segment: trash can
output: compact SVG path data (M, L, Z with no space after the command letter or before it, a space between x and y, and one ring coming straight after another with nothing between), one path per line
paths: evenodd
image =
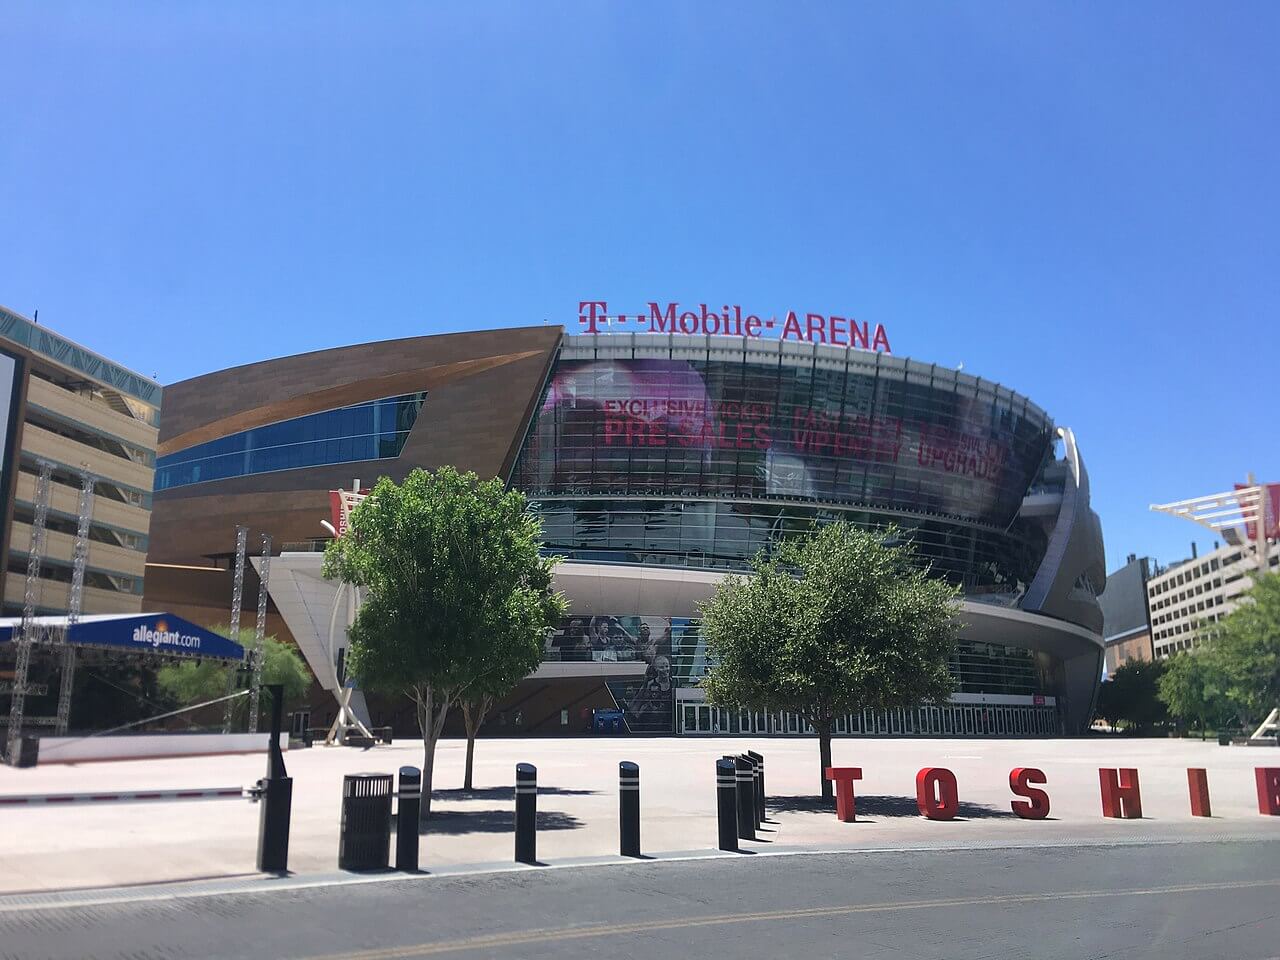
M1231 746L1231 735L1229 734L1220 733L1218 737L1218 744L1221 746Z
M13 766L21 768L35 767L37 765L39 749L39 738L34 736L24 736L20 738L16 756L13 759Z
M362 773L344 776L340 835L339 868L346 870L374 870L388 868L393 784L393 774Z

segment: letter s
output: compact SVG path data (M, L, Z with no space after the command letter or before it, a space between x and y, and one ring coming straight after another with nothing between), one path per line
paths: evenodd
M1015 795L1026 798L1027 802L1016 800L1011 802L1011 809L1018 816L1025 819L1043 819L1048 816L1050 805L1048 794L1044 791L1031 787L1029 783L1046 784L1047 780L1043 772L1036 768L1015 768L1010 772L1009 779L1010 789Z

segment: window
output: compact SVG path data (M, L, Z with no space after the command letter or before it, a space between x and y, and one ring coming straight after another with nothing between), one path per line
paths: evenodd
M210 441L158 459L154 487L159 490L218 479L318 465L392 458L400 454L427 395L423 392L385 398L285 420Z

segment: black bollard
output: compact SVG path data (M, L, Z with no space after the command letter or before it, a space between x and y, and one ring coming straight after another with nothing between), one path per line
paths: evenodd
M764 770L763 755L748 749L747 754L753 761L755 765L755 784L756 814L757 826L761 825L767 818L764 787Z
M736 766L732 758L726 758L716 761L717 806L719 845L720 850L737 852L739 848L737 832L736 795Z
M620 843L620 855L628 857L640 857L640 789L639 766L632 762L624 761L619 764Z
M519 762L516 766L515 799L515 861L521 863L536 864L536 797L537 793L536 778L536 766Z
M754 777L752 764L749 758L742 756L734 757L736 772L736 805L739 839L755 840L755 805L753 783Z
M268 754L267 776L258 782L256 793L261 804L259 839L257 855L257 869L262 872L283 873L287 871L291 808L292 780L287 774L280 745L283 710L283 684L265 685L272 698L271 717L271 732Z
M749 750L745 755L751 763L752 780L751 785L752 791L751 795L754 826L758 831L762 826L760 780L760 765Z
M417 767L403 766L399 770L398 804L397 812L395 869L415 873L419 868L419 822L421 802L421 772Z

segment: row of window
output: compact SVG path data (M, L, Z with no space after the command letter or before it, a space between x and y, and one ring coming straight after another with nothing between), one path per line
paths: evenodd
M758 552L772 550L780 539L840 519L875 531L894 521L912 544L921 564L928 564L932 572L976 594L995 593L1020 594L1035 576L1047 544L1041 527L1019 519L1005 532L939 520L902 517L868 511L750 502L583 498L556 497L531 499L531 508L541 516L546 550L576 560L737 569L745 568Z
M1153 602L1151 606L1152 611L1164 610L1215 589L1221 589L1223 585L1222 577L1216 577L1209 581L1198 582L1176 595L1165 596L1161 600Z
M1157 626L1172 622L1179 619L1184 619L1226 603L1227 599L1224 595L1208 595L1204 600L1191 603L1174 611L1155 616L1152 621L1152 626Z
M285 420L202 443L158 459L154 488L160 490L212 480L311 466L398 457L425 401L425 391L379 399Z
M596 615L567 617L547 636L542 659L555 662L609 662L643 664L655 688L668 692L674 687L694 686L706 673L709 658L698 620L688 618ZM956 643L948 665L959 693L1007 694L1014 695L1053 694L1061 684L1060 663L1049 655L1023 648L963 639ZM627 694L621 689L615 693L621 698Z

